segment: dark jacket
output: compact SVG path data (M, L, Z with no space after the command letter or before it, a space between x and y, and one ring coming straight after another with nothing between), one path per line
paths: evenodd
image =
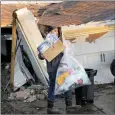
M57 71L57 69L59 65L61 59L63 55L63 53L60 53L59 55L54 58L51 62L49 62L46 60L47 64L47 68L48 74L50 72ZM39 58L39 59L43 60L44 59L41 55L40 52L38 56Z

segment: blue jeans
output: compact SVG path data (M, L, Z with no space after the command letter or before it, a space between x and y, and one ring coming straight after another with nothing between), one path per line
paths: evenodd
M48 100L50 101L54 101L55 99L54 91L55 89L55 83L57 70L56 70L52 72L47 73L49 74L49 83L48 96ZM68 91L66 92L65 92L64 96L65 94L65 100L72 101L72 91Z

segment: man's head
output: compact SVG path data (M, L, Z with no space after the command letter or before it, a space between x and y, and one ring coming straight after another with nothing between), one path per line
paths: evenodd
M49 26L48 29L48 34L49 32L54 33L58 36L58 28L56 27Z

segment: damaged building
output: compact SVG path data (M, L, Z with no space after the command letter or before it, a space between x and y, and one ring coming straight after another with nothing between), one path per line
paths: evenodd
M41 33L43 37L45 37L44 32L44 26L48 26L50 25L54 26L61 27L64 39L69 40L72 42L72 52L74 53L74 57L86 68L91 68L96 69L98 70L98 74L95 78L95 82L96 84L105 83L109 83L114 81L114 78L110 71L110 65L114 58L114 29L112 32L104 31L103 29L106 29L102 27L103 25L109 26L114 25L115 16L114 15L114 2L110 2L108 6L107 2L77 2L73 1L71 2L63 2L56 4L57 3L47 5L43 7L38 8L38 5L31 5L27 6L33 13L36 18L37 16L37 23ZM17 5L13 6L11 5L6 8L3 4L2 9L3 7L2 18L2 37L8 40L2 40L2 61L6 59L8 61L10 61L11 55L11 35L12 29L10 24L12 23L12 13L14 9L19 9L23 7L23 5L21 6ZM30 78L33 78L34 75L34 82L38 80L37 79L36 75L33 74L38 71L34 72L32 65L30 61L31 59L27 55L27 50L25 53L22 44L20 47L21 52L26 56L24 57L23 58L23 62L27 69L29 69L29 73L32 75ZM89 35L91 26L94 27L92 31L96 31L98 32L93 32L93 34ZM100 76L102 76L104 70L105 74L106 73L104 77L100 79ZM12 10L9 15L8 11L8 7L12 7L9 9ZM107 44L107 47L103 47L102 43L103 44ZM84 28L88 28L85 31ZM100 28L100 32L97 31ZM3 25L8 25L7 27ZM25 80L24 84L26 82L26 78ZM4 32L8 32L7 34ZM81 32L81 34L77 33ZM45 62L43 62L44 64L45 66ZM99 26L99 27L98 29L97 26ZM85 33L86 37L84 35ZM93 59L92 61L90 60ZM109 74L109 79L108 77Z
M110 94L114 94L114 86L108 84L105 88L102 84L114 83L114 70L113 68L114 64L110 65L115 58L115 47L114 43L115 43L114 39L115 33L115 2L98 2L85 2L67 1L69 2L64 2L41 5L26 4L6 5L1 5L2 12L1 15L1 34L2 32L1 41L1 46L2 64L3 68L2 71L8 71L9 73L5 72L2 76L2 81L9 80L1 86L6 90L9 86L10 76L11 72L12 38L12 14L15 9L18 9L17 14L18 21L16 27L16 40L15 57L15 63L13 67L14 69L14 90L18 92L11 93L8 99L11 100L15 100L15 99L23 101L23 103L19 102L15 103L11 102L10 104L14 107L13 109L19 110L23 110L23 113L45 113L46 104L41 103L40 100L47 99L47 88L43 86L48 86L48 76L46 68L46 62L39 60L38 55L37 48L39 44L43 41L46 35L45 30L49 26L55 26L60 28L61 32L61 39L66 40L71 42L71 55L75 58L86 68L91 68L97 70L97 74L94 78L94 84L98 84L95 91L95 105L94 110L87 109L87 113L114 113L113 100L114 99ZM57 102L61 109L65 109L61 98ZM105 107L104 103L110 103ZM24 10L25 11L25 15L21 12ZM111 100L108 100L108 94ZM24 102L31 102L26 104ZM23 19L28 21L22 21ZM26 111L25 107L28 107ZM100 109L104 107L104 110ZM110 72L110 67L111 66L111 71Z

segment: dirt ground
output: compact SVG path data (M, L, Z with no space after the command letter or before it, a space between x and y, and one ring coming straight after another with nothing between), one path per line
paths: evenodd
M30 102L23 103L25 102L15 100L11 101L8 100L8 98L10 90L4 92L4 89L8 81L8 78L6 72L8 72L4 69L2 69L2 79L1 96L1 113L4 114L46 114L47 101L45 100L37 100L33 102L29 103ZM82 111L79 113L84 114L114 114L115 112L115 94L115 85L109 84L105 85L101 85L95 86L95 91L94 104L87 104L87 105L83 107ZM58 108L62 113L66 113L65 108L64 98L62 97L58 97L56 100L55 104L55 108ZM75 111L70 114L77 114L78 112L79 111ZM75 103L74 96L73 97L73 103Z

